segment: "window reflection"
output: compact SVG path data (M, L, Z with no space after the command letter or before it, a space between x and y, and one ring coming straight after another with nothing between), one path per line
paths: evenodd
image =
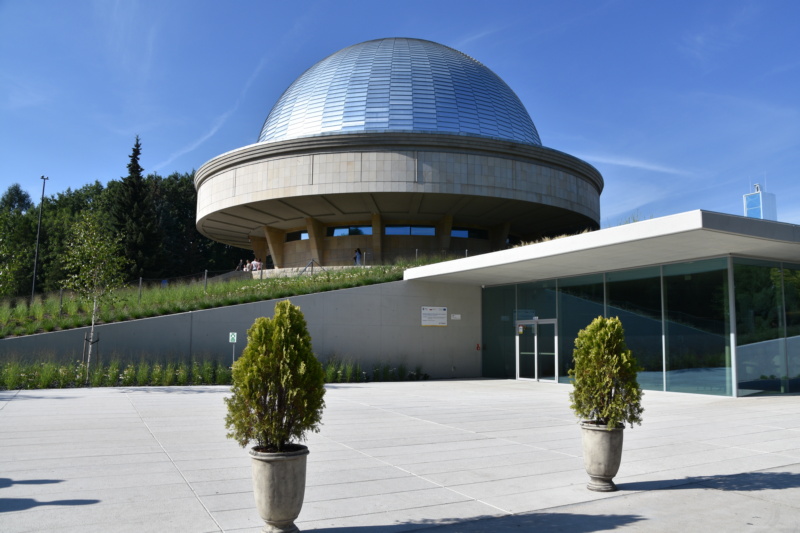
M574 367L572 356L574 348L574 341L579 331L592 322L596 317L604 315L604 297L603 278L602 273L559 280L558 284L559 336L559 382L569 383L568 370Z
M626 343L635 355L642 370L638 376L640 385L643 389L656 390L663 390L663 373L662 320L660 267L652 267L641 269L610 273L606 275L608 305L607 316L620 318L625 331Z
M435 236L435 227L431 226L411 225L386 225L385 230L385 235L401 235L424 236Z
M741 395L760 393L784 393L798 390L797 375L790 372L787 350L787 325L783 299L784 287L783 272L779 264L737 258L734 265L734 284L736 288L737 365L738 388ZM789 275L788 292L793 293L793 278Z
M666 343L666 390L673 391L725 395L732 395L730 363L728 305L727 260L723 258L711 260L663 266L663 273Z
M329 237L350 236L355 235L372 235L372 226L366 225L361 226L350 226L328 227L326 235Z
M307 231L297 231L293 232L286 232L286 242L289 242L301 240L308 240L309 236Z

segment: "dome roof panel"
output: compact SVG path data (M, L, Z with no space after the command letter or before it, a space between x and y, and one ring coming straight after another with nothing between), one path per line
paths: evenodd
M402 38L387 38L354 45L334 53L311 67L288 88L271 110L259 134L259 142L274 142L303 137L341 133L398 132L443 133L495 138L526 144L541 145L538 133L529 115L516 95L501 79L483 64L456 50L430 41Z

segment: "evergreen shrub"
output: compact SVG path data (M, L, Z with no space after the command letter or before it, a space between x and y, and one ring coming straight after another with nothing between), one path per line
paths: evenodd
M305 320L300 308L285 300L276 304L274 318L259 317L247 331L247 344L241 356L232 366L232 396L225 399L228 411L226 418L227 436L234 439L243 447L255 440L255 450L266 452L280 452L292 450L292 441L303 441L308 431L317 432L324 406L324 374L322 366L314 355Z
M569 371L574 387L570 394L571 408L581 420L613 428L627 424L640 424L643 408L641 404L642 392L637 380L638 365L631 351L626 346L623 327L618 317L606 318L599 316L578 333L573 354L574 368Z

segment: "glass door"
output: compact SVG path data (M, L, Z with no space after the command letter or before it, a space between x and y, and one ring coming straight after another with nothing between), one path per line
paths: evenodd
M557 373L558 351L556 319L517 321L516 349L517 379L533 379L541 381L557 381L558 377Z
M534 321L521 321L517 323L516 350L517 372L516 379L536 379L536 326Z
M537 379L541 381L557 381L557 333L555 320L540 320L537 325L536 361L537 369Z

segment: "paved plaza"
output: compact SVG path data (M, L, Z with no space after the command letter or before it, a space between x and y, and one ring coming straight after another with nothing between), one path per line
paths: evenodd
M582 464L579 429L568 406L569 385L497 380L467 380L329 385L321 433L311 435L305 504L297 523L301 530L338 533L566 531L570 532L621 531L715 531L800 531L800 396L742 398L738 399L646 391L644 425L626 430L624 455L616 493L601 494L588 491ZM175 387L0 391L0 530L4 533L38 531L83 532L257 532L263 525L254 507L248 453L224 435L226 387Z

